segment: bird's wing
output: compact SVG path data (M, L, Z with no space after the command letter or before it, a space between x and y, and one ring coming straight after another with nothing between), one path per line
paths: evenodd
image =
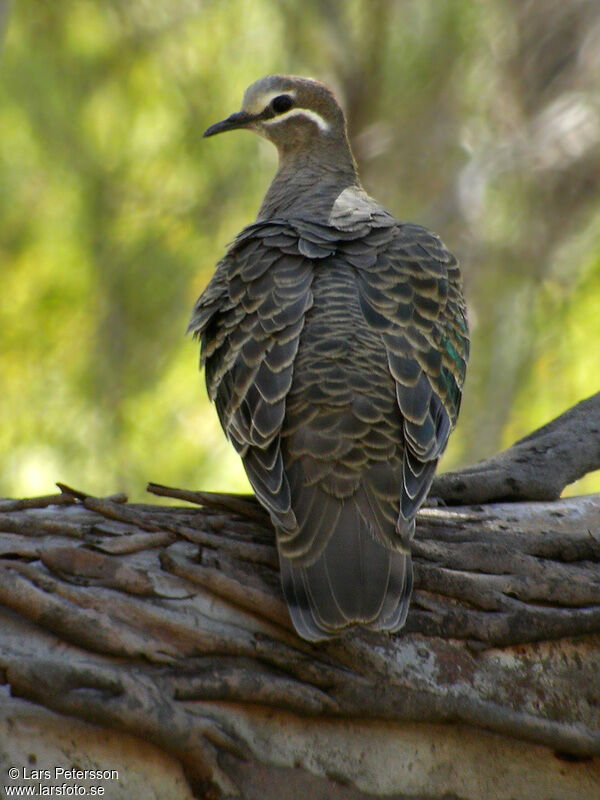
M429 490L437 462L445 448L459 411L469 349L469 336L459 268L456 260L436 235L419 226L406 224L397 226L389 240L370 250L368 257L352 252L353 243L346 244L347 257L353 263L358 282L360 303L366 322L381 334L386 350L390 372L395 380L398 405L402 416L405 444L403 462L403 484L398 531L410 533L412 520Z
M293 366L306 312L312 304L311 282L313 273L311 261L299 250L297 237L280 224L258 223L244 230L219 265L213 279L196 305L190 328L202 343L201 358L204 365L209 396L215 402L220 421L228 437L242 457L247 474L258 498L269 511L274 522L284 530L295 530L296 522L291 506L290 491L282 460L279 436L285 413L285 401L292 382Z

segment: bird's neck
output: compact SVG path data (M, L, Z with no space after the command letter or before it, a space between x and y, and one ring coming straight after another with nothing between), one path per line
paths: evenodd
M337 197L346 189L350 187L361 188L355 163L348 144L344 142L333 152L323 152L318 149L285 153L280 153L279 169L266 194L259 212L258 221L275 217L312 219L321 220L328 217Z

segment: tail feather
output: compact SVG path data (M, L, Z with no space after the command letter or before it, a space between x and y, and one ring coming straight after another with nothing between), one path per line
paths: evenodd
M323 551L314 563L308 566L294 566L293 562L280 553L281 575L283 589L295 628L303 638L315 641L327 638L357 624L377 630L393 632L399 630L405 622L412 585L412 572L410 555L389 549L379 542L351 501L342 505L337 522Z
M318 641L328 637L319 626L312 611L308 594L305 588L302 573L304 568L294 568L288 559L280 556L280 573L283 590L294 627L299 636L308 641Z
M395 632L401 629L405 623L409 608L413 584L412 556L393 551L391 555L395 562L392 567L388 589L385 600L378 619L371 627L376 630Z

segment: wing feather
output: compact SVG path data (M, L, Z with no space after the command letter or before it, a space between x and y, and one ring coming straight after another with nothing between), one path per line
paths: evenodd
M398 225L392 239L383 243L374 268L356 270L361 306L367 324L381 333L386 348L390 372L395 380L398 406L402 415L405 447L403 463L403 486L400 508L401 523L413 519L429 489L438 460L443 452L458 415L469 350L468 330L459 269L456 261L437 236L417 225Z
M306 312L311 306L312 263L298 247L298 238L285 231L283 226L257 224L243 231L217 268L215 275L196 305L190 328L200 339L208 392L215 403L222 426L243 459L248 477L258 497L270 513L274 523L284 530L295 529L296 521L291 506L290 490L282 459L279 436L285 415L286 398L292 383L293 367Z

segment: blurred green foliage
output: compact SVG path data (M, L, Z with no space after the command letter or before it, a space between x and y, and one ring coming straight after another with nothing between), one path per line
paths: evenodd
M140 499L147 480L195 488L239 490L247 485L236 456L223 438L197 369L197 345L185 337L188 315L229 240L254 217L277 163L270 146L245 132L208 142L200 138L205 127L238 109L245 86L270 72L289 72L322 78L335 86L348 111L351 136L365 186L400 218L417 221L438 231L463 262L472 318L472 358L462 416L444 464L447 469L491 454L600 388L597 341L600 334L600 11L595 0L489 0L483 4L462 0L171 0L19 0L10 10L3 48L0 88L0 324L3 336L0 351L0 496L50 492L56 479L98 494L123 490ZM599 473L581 481L580 491L600 491Z

